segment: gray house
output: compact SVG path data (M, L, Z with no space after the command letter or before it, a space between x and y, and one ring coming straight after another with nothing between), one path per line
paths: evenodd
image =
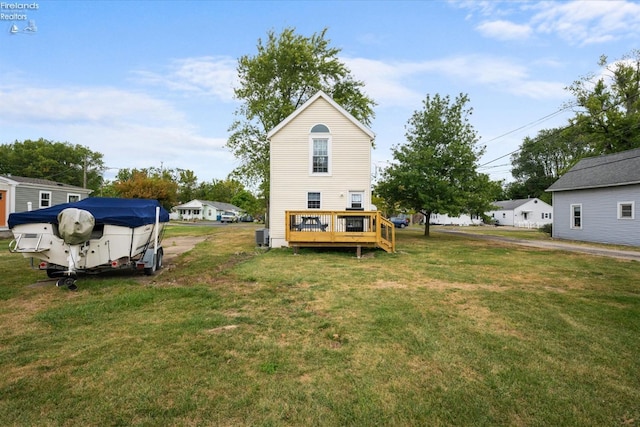
M640 218L636 218L636 203L640 204L640 148L613 154L582 159L551 186L546 190L552 192L554 214L553 237L564 239L625 245L640 246Z
M72 202L87 198L92 190L43 179L31 178L7 175L5 176L0 176L0 230L8 230L8 218L10 213L40 209L63 203Z

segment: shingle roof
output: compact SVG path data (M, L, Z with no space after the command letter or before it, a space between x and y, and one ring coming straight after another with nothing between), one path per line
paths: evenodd
M24 177L9 175L2 175L2 177L19 183L30 184L45 186L49 186L69 188L82 190L86 191L88 190L81 187L50 180L38 178L34 178Z
M581 160L546 190L551 192L604 187L640 184L640 148L617 153L595 157L585 158Z
M497 201L492 203L493 205L498 207L499 209L497 210L514 210L520 206L534 199L530 198L528 199L518 199L502 201Z

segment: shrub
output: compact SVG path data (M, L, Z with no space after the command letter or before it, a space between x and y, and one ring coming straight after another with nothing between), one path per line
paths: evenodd
M550 224L546 224L539 228L539 231L549 234L551 237L552 235L552 228L553 224L549 223Z

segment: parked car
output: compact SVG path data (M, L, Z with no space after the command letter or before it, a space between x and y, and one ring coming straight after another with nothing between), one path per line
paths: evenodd
M395 217L391 217L389 220L393 223L396 228L404 228L409 225L409 221L407 218Z
M240 222L253 222L254 220L253 216L249 214L244 214L239 217Z
M220 222L223 223L228 222L226 223L231 223L238 222L238 217L232 212L225 212L225 213L221 215Z

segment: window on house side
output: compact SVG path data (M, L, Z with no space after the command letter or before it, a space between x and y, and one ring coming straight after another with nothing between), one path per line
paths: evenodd
M308 195L307 208L310 209L320 209L321 205L320 197L320 193L318 192L309 192Z
M363 206L363 193L359 192L352 192L354 193L350 193L350 208L357 209L361 209Z
M582 227L581 214L581 205L571 205L571 228L574 229L581 229Z
M634 219L634 202L619 202L618 205L618 219Z
M51 206L51 192L41 191L39 197L39 208L46 208Z
M75 202L80 201L80 195L78 194L68 194L67 197L67 201L68 203L72 203Z

